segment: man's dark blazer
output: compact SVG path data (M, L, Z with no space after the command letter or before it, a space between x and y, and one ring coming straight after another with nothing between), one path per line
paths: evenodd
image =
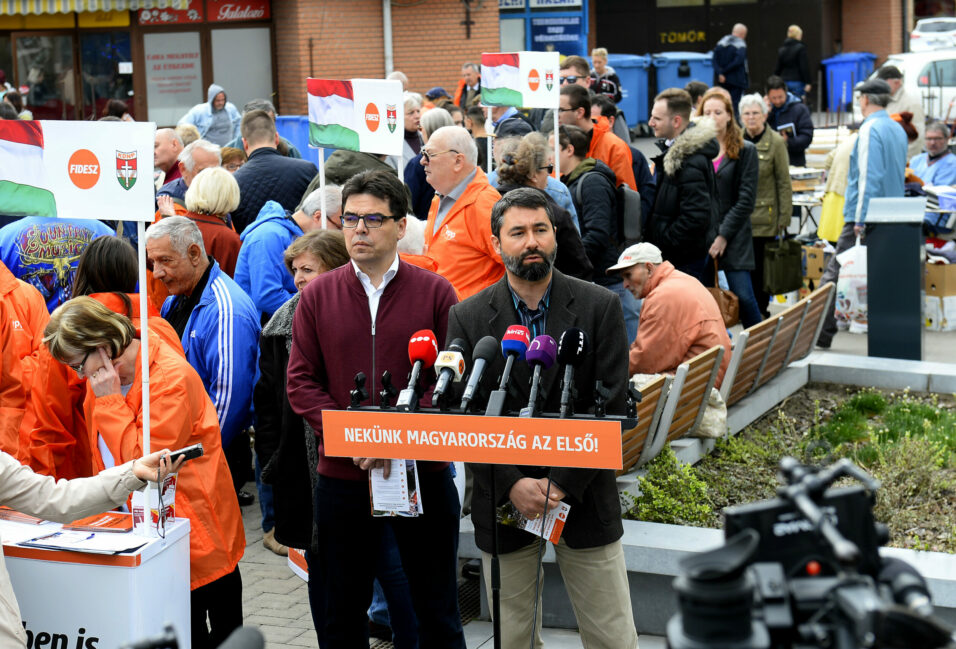
M554 270L545 332L557 341L567 328L578 327L588 335L591 351L575 372L574 383L578 390L575 412L584 413L593 403L593 387L599 378L611 392L607 409L609 413L624 414L628 374L628 348L621 304L617 295L602 287L567 276ZM571 507L562 537L570 548L598 547L615 541L623 535L620 506L614 471L556 467L551 470L552 481L566 493L566 501ZM466 343L466 357L470 358L473 348L482 337L491 335L500 341L508 326L520 323L506 277L450 309L447 340L462 338ZM471 464L474 477L472 513L477 545L486 552L492 552L490 470L494 472L497 506L507 502L511 487L522 477L547 477L548 467L503 465ZM532 370L524 361L513 364L507 408L514 417L528 402ZM557 364L541 375L542 408L547 412L559 412L561 372ZM499 551L503 553L520 549L535 540L534 536L512 527L499 526ZM499 354L484 372L482 385L494 389L504 368L505 359Z

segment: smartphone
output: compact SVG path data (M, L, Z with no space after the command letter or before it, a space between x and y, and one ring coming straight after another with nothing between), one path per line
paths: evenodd
M193 445L173 451L169 454L171 464L176 462L180 456L185 457L186 461L197 458L203 455L204 451L202 443L198 443Z

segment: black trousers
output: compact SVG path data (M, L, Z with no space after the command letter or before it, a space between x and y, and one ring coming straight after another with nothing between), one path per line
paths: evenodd
M418 471L424 514L415 518L372 518L368 482L336 479L320 475L316 488L315 519L318 525L318 553L310 561L310 602L320 646L324 649L351 649L369 646L367 609L370 605L384 525L391 526L397 542L419 626L419 649L465 649L457 595L457 553L460 506L450 469L437 472Z
M243 624L242 601L242 583L238 564L234 571L210 583L191 591L190 598L192 646L196 649L216 649L237 628Z
M224 447L223 451L233 479L234 486L237 493L253 477L252 464L252 453L248 431L244 430L233 438L229 445Z

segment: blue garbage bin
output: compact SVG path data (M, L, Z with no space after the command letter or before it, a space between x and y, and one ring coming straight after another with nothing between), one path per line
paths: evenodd
M290 141L299 151L303 158L315 162L316 158L314 149L309 149L309 122L308 115L295 115L281 116L276 116L276 127L280 136Z
M852 104L854 86L861 81L866 79L873 70L876 58L874 54L866 52L846 52L822 61L825 68L825 81L827 89L828 110L836 112L848 110L848 105Z
M712 52L705 53L689 52L666 52L653 54L653 64L656 69L656 93L669 88L683 88L691 81L700 81L710 86L714 83Z
M651 59L650 55L608 54L608 65L614 69L621 83L622 98L618 105L623 112L629 126L634 126L640 122L647 122L649 117L649 80L648 69L651 65Z

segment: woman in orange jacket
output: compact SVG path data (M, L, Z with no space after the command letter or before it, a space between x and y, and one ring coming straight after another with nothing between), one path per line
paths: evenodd
M52 358L46 347L41 346L37 355L37 365L31 382L34 389L26 394L26 410L20 428L18 459L36 472L59 479L70 479L90 476L96 473L89 444L83 404L87 393L85 380ZM119 237L104 236L91 242L80 257L74 281L73 297L89 295L113 311L129 317L137 329L141 328L139 296L136 292L137 262L135 251L127 241ZM158 335L178 353L183 354L181 344L173 328L163 319L153 304L147 303L150 334ZM42 328L37 337L42 339Z
M149 336L150 431L151 447L175 449L201 442L205 451L204 455L187 463L178 474L175 507L178 514L190 519L190 555L192 642L195 647L216 647L242 622L241 581L238 564L245 546L244 530L230 475L221 446L217 414L197 374L184 357L157 336ZM77 297L56 308L46 329L44 341L53 357L87 379L86 419L89 423L89 440L96 472L142 456L142 390L140 333L130 320L88 297Z

